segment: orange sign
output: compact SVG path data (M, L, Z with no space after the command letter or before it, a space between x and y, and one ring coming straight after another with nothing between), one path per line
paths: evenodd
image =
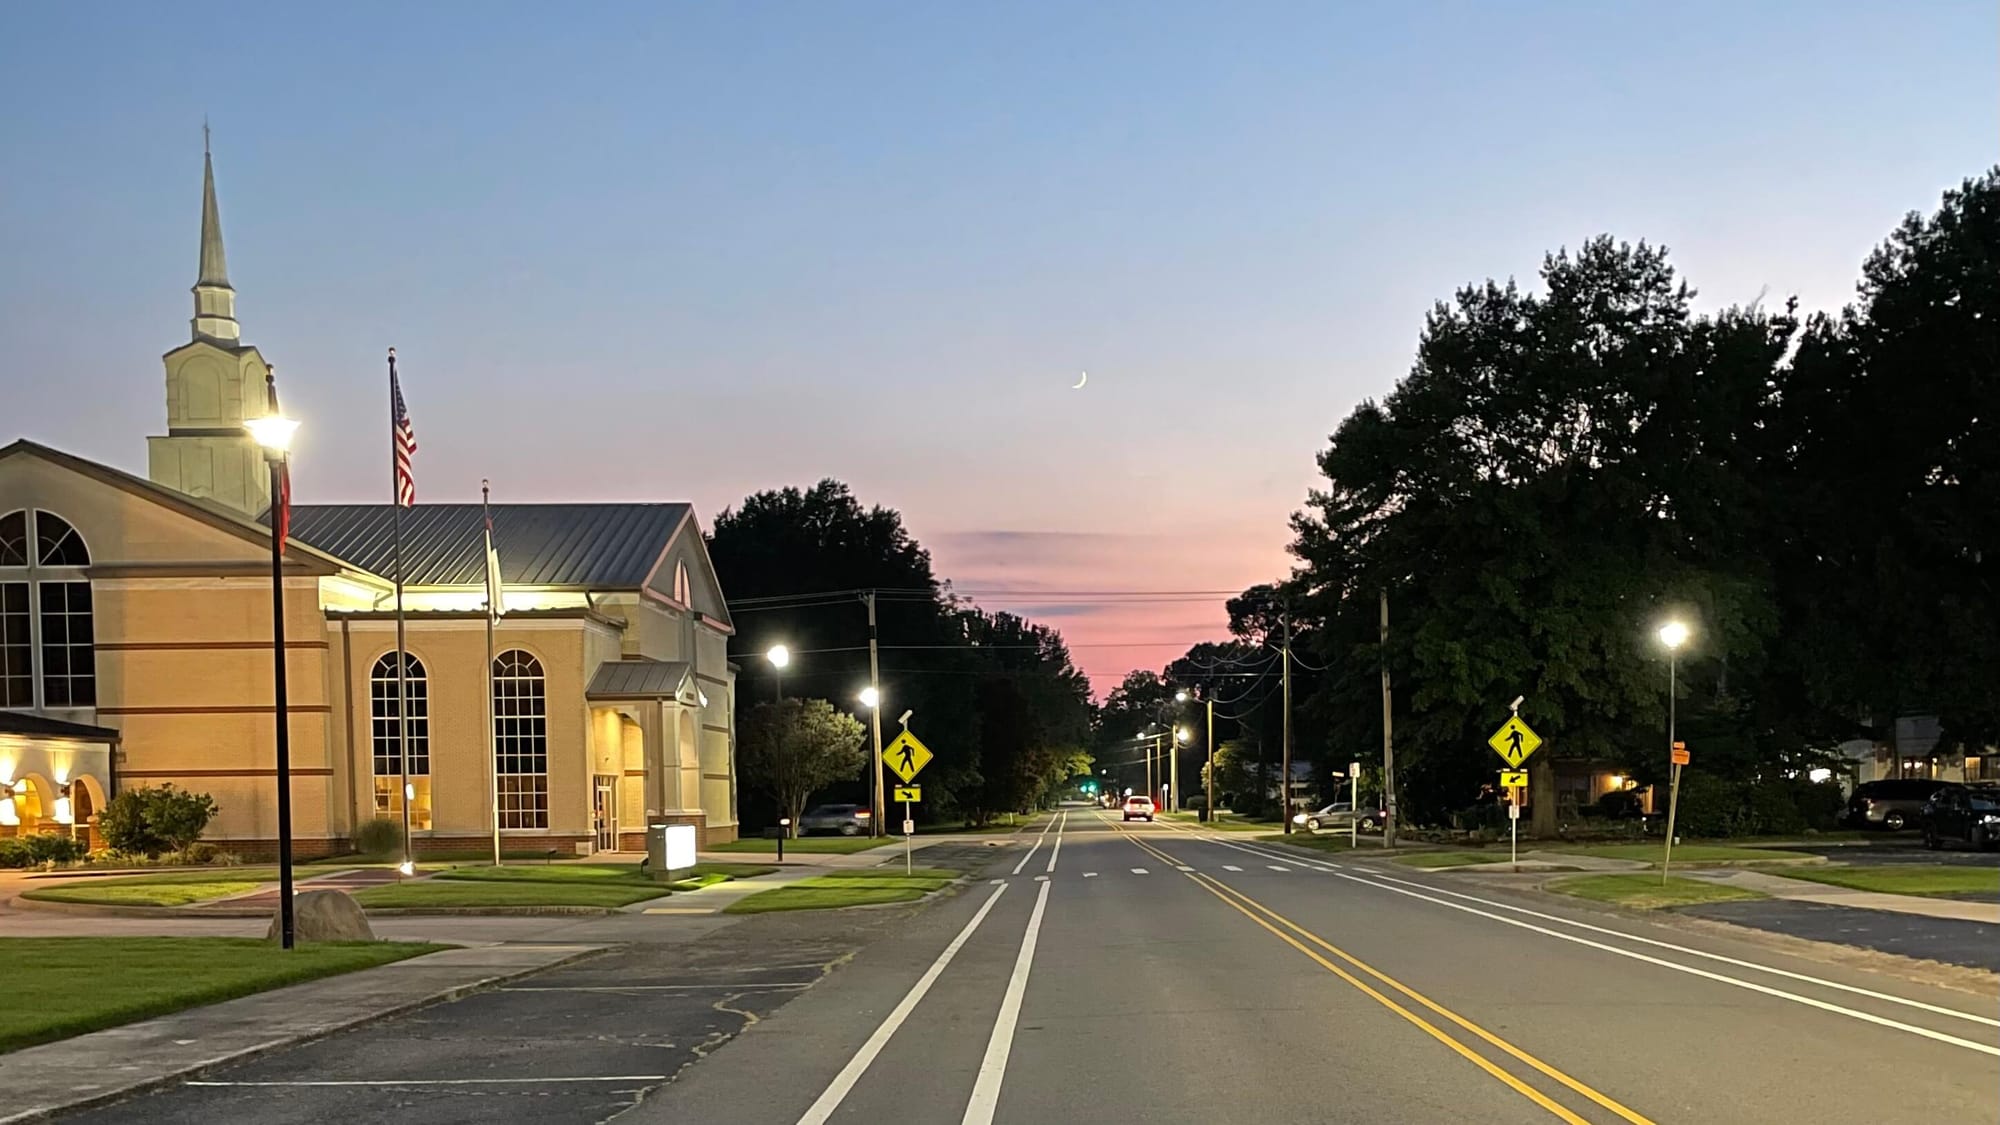
M1672 764L1684 766L1690 763L1690 755L1685 743L1677 741L1672 744L1670 755Z

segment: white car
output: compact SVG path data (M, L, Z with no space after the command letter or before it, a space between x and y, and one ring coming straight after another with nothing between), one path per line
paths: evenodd
M1144 796L1128 796L1123 805L1123 820L1128 822L1134 819L1143 819L1148 822L1153 822L1155 813L1155 805L1151 798Z

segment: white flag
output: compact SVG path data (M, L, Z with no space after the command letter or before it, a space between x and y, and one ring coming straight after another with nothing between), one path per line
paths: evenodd
M496 620L505 613L504 588L497 551L494 544L492 519L489 510L485 517L485 590L489 617Z

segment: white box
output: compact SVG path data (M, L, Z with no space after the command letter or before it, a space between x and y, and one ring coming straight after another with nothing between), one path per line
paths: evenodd
M668 872L695 867L697 861L697 828L692 824L671 824L664 827L664 867Z

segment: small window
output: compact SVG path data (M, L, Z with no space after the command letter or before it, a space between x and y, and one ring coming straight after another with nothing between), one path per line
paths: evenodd
M0 707L17 708L33 708L33 662L28 582L0 582Z
M73 526L61 518L46 511L36 511L35 524L38 566L87 566L90 560L87 549Z
M86 581L56 582L38 582L40 610L44 705L48 707L86 707L95 705L94 640L91 585Z

